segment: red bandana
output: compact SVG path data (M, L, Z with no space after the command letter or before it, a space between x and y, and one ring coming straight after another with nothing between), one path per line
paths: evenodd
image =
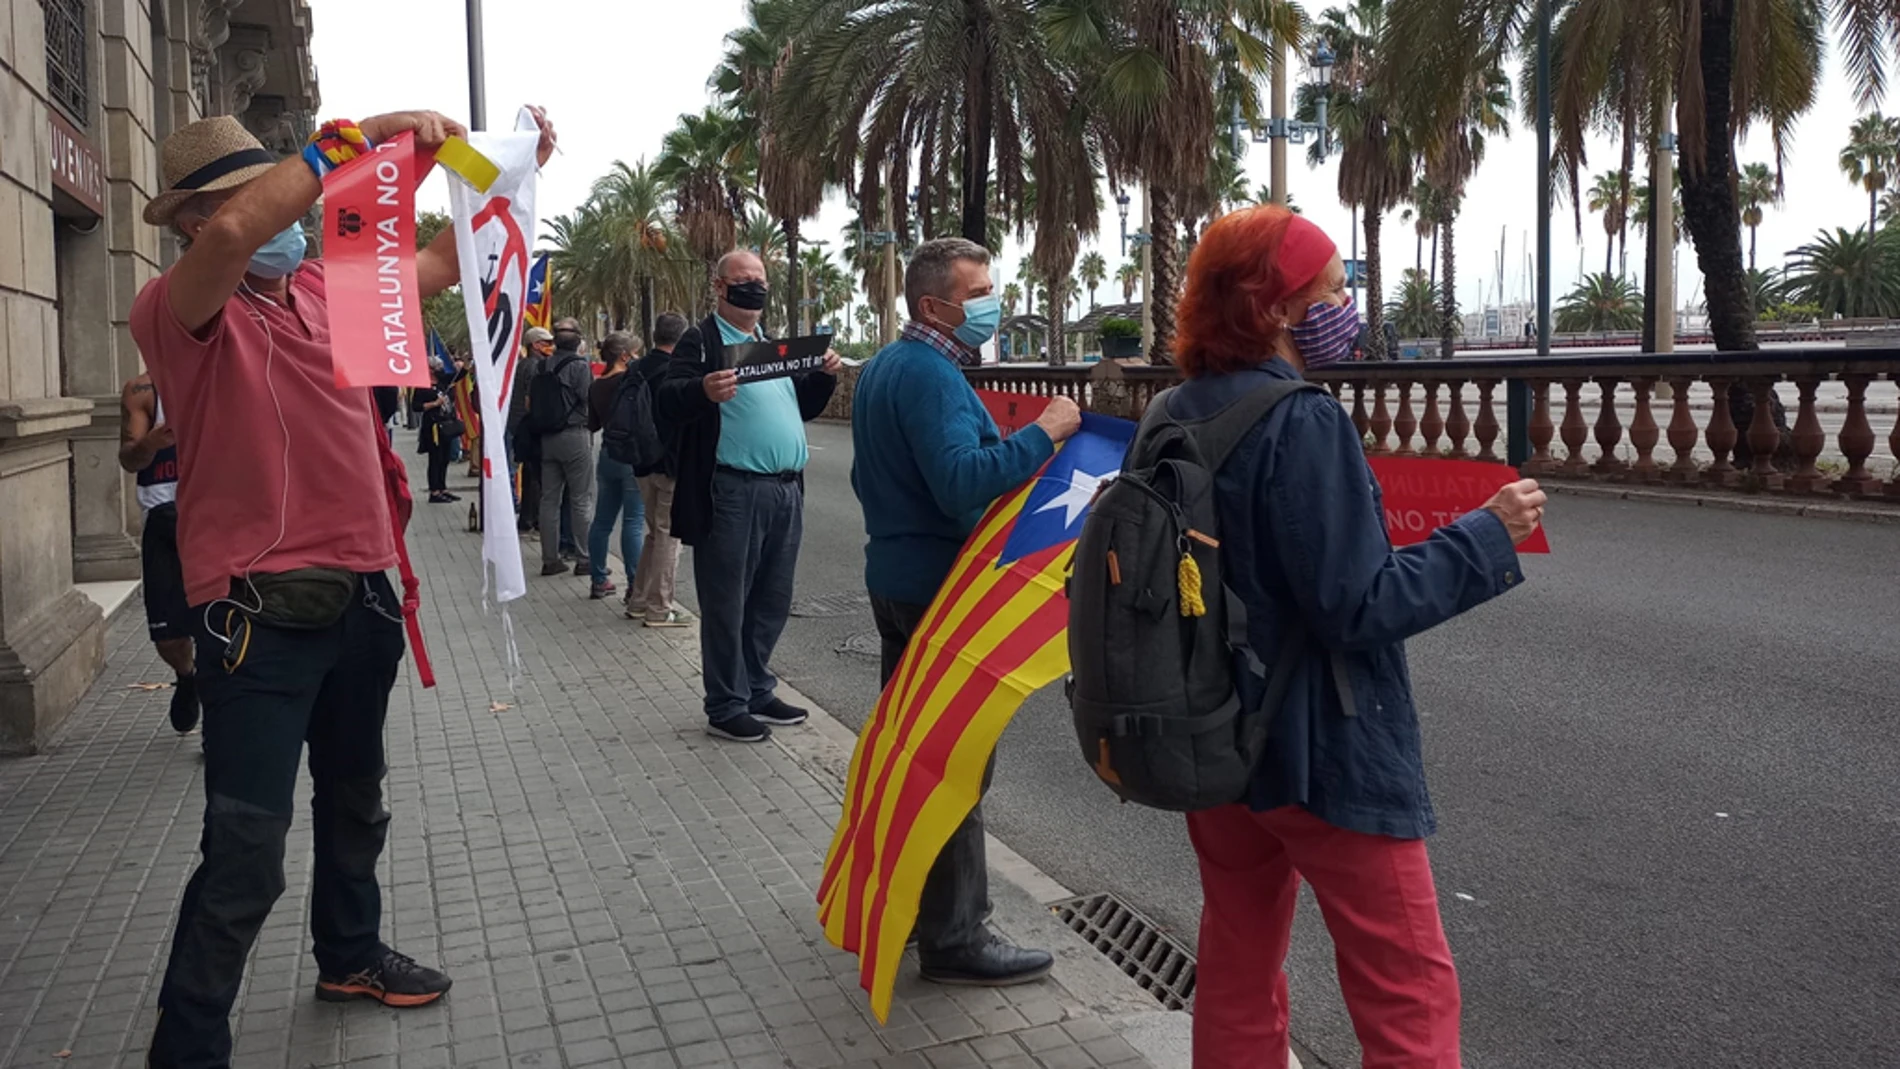
M1321 228L1299 215L1292 215L1276 258L1280 276L1281 292L1273 299L1280 300L1303 292L1326 267L1337 251L1336 245Z

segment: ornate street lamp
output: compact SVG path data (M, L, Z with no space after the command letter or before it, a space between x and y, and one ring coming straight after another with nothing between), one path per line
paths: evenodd
M1125 259L1128 251L1128 237L1127 224L1131 201L1129 194L1124 190L1119 190L1115 195L1120 221L1121 256Z
M1289 118L1271 119L1266 127L1254 127L1250 133L1253 143L1268 143L1276 139L1283 139L1292 144L1304 144L1309 137L1318 138L1323 158L1331 153L1330 128L1328 122L1329 89L1336 64L1336 55L1325 42L1320 41L1306 61L1311 86L1321 91L1316 94L1316 122L1309 123Z

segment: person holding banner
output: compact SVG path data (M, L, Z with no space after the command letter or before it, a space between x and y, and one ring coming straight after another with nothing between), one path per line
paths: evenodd
M821 415L836 386L840 357L827 350L822 369L740 385L727 347L765 339L758 325L768 299L765 266L753 252L738 250L724 254L715 267L716 311L682 336L655 397L663 437L672 439L676 481L671 533L695 549L694 568L701 615L701 650L708 735L729 741L757 744L770 738L770 727L803 724L809 714L777 697L769 660L789 615L802 528L804 470L808 457L804 423Z
M302 753L308 743L315 852L309 909L321 1000L367 999L398 1008L434 1003L450 988L450 978L381 942L382 896L376 875L390 816L383 806L383 722L405 644L401 597L384 573L399 560L384 463L389 447L368 388L338 389L324 264L306 261L302 220L318 201L327 171L391 139L431 154L465 129L438 112L414 111L323 123L305 154L278 161L234 117L215 117L180 127L161 146L164 189L143 210L146 223L172 229L186 248L175 264L139 292L129 327L163 397L179 448L178 545L197 641L197 672L206 746L202 859L184 891L148 1057L151 1067L228 1066L232 1047L228 1020L253 942L285 885L284 854ZM461 280L453 230L446 230L413 260L419 297L432 295ZM542 159L553 150L554 129L542 123Z
M865 578L882 644L881 678L887 686L976 524L993 501L1031 479L1081 426L1080 408L1068 397L1054 397L1035 422L1005 439L960 369L996 331L998 312L987 249L964 238L940 238L918 245L906 270L905 293L910 317L900 337L865 365L853 397L854 487L863 510L867 535ZM1054 961L1047 952L1012 946L995 935L984 923L989 904L983 821L979 803L951 834L924 881L916 924L922 977L937 982L1000 986L1031 981L1046 975ZM994 759L983 774L986 788Z
M1273 719L1245 802L1187 814L1204 890L1193 1035L1195 1063L1235 1069L1284 1069L1287 1063L1288 982L1283 970L1301 877L1311 884L1336 946L1341 986L1368 1068L1435 1069L1458 1065L1460 996L1423 839L1436 828L1424 778L1419 723L1407 671L1403 641L1523 584L1516 548L1541 524L1545 495L1531 479L1508 483L1484 506L1437 530L1427 541L1394 550L1386 534L1379 491L1351 416L1324 390L1296 391L1272 407L1230 456L1215 478L1225 580L1244 606L1251 649L1275 652L1291 641L1300 651L1283 704L1257 713ZM1178 363L1188 379L1148 418L1206 419L1255 390L1346 358L1361 328L1335 245L1317 226L1279 206L1230 212L1205 230L1188 263L1177 337ZM1266 687L1258 674L1240 672L1242 701L1260 710Z

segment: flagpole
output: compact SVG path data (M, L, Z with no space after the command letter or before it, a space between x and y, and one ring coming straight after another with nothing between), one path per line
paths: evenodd
M469 129L482 130L487 128L485 102L485 73L481 0L466 0L467 55L470 109ZM476 499L471 518L475 532L485 531L485 499L487 479L485 441L478 441L477 445L481 453L477 463L478 479ZM505 474L512 488L514 474L511 470ZM490 432L485 420L482 430L483 439Z

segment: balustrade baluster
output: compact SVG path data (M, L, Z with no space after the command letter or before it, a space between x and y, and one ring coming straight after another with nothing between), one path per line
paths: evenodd
M1896 411L1895 424L1888 440L1891 458L1894 462L1893 474L1886 486L1886 493L1891 498L1900 500L1900 411ZM1900 375L1890 374L1889 381L1900 381Z
M1437 397L1439 384L1435 382L1426 382L1424 386L1426 393L1426 406L1420 429L1424 438L1421 454L1427 456L1436 456L1439 452L1438 442L1444 431L1444 422L1439 409Z
M1596 379L1600 389L1600 412L1594 428L1594 437L1601 454L1592 469L1599 475L1612 476L1623 474L1629 466L1615 453L1622 440L1623 430L1616 408L1616 389L1619 381L1611 376Z
M1710 383L1712 391L1712 411L1706 433L1706 441L1714 456L1714 461L1704 474L1707 481L1718 486L1733 485L1737 473L1731 462L1731 454L1738 439L1738 435L1729 411L1728 395L1730 384L1729 380L1711 378Z
M1447 399L1451 413L1446 424L1450 439L1450 455L1457 459L1469 459L1469 453L1465 445L1470 429L1469 419L1463 400L1463 381L1451 381Z
M1772 489L1778 488L1774 462L1774 456L1780 444L1780 432L1774 421L1772 406L1775 379L1769 378L1754 382L1750 387L1754 401L1754 413L1746 434L1751 453L1750 476L1762 486Z
M1392 427L1392 419L1387 408L1386 393L1387 382L1374 382L1375 404L1370 424L1374 437L1372 454L1377 455L1389 454L1391 450L1387 442L1387 437Z
M1635 412L1630 431L1630 439L1637 452L1637 458L1632 469L1633 478L1645 482L1656 482L1659 477L1659 470L1653 456L1654 449L1660 439L1660 432L1651 408L1651 393L1654 380L1646 378L1635 378L1632 382L1636 403Z
M1412 407L1411 393L1413 384L1409 382L1398 383L1399 405L1395 427L1398 437L1398 443L1393 455L1402 456L1416 456L1418 451L1413 447L1413 439L1418 427L1418 422Z
M1842 377L1848 392L1848 411L1839 435L1841 451L1849 466L1846 475L1833 485L1837 491L1857 496L1876 492L1877 479L1867 471L1866 464L1875 444L1875 436L1865 410L1865 391L1873 377L1869 375L1847 375Z
M1542 475L1555 470L1556 465L1550 449L1555 430L1551 417L1548 381L1536 380L1530 382L1533 405L1528 431L1533 453L1522 470L1527 474Z
M1688 378L1677 378L1670 381L1673 403L1672 417L1668 430L1668 440L1675 454L1675 460L1667 474L1668 480L1676 482L1692 481L1698 473L1698 465L1693 453L1700 433L1690 410L1689 393L1694 381Z
M1820 379L1816 377L1807 377L1797 381L1800 399L1798 416L1790 439L1798 469L1784 480L1778 473L1770 479L1772 485L1778 489L1783 486L1797 494L1814 493L1822 484L1822 478L1815 462L1825 446L1825 434L1818 418L1816 407L1816 395Z
M1362 445L1369 431L1370 423L1365 404L1365 396L1368 386L1366 380L1356 380L1353 384L1354 400L1351 419L1359 434Z
M1564 383L1566 397L1564 415L1561 428L1561 437L1568 453L1561 469L1564 475L1579 476L1588 471L1588 464L1582 452L1590 431L1583 416L1580 394L1583 383L1575 380Z
M1487 462L1500 462L1494 447L1500 432L1500 426L1494 410L1494 394L1497 382L1488 379L1479 381L1480 397L1478 415L1475 428L1479 449L1478 459Z

